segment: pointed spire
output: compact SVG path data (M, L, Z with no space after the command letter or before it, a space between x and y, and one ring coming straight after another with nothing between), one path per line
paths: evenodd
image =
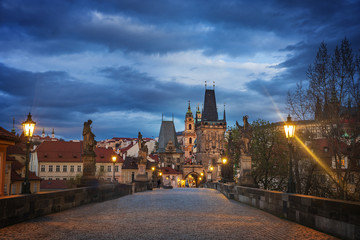
M213 90L215 90L215 81L213 81Z
M226 122L226 113L225 108L226 104L224 102L224 110L223 121Z
M42 136L43 137L45 137L45 131L43 127Z
M15 125L15 118L13 118L13 129L12 127L11 133L16 134Z
M52 130L52 138L55 138L54 127Z
M207 81L205 81L205 90L207 87Z
M191 112L190 99L188 102L188 113L192 113Z

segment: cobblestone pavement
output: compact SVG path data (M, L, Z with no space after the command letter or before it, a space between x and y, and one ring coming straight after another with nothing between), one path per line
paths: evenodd
M201 239L336 239L336 238L303 226L281 219L262 211L237 202L233 200L229 200L216 190L208 189L175 189L169 190L157 189L153 191L143 192L104 202L87 205L42 217L26 222L0 229L0 239L100 239L188 239L192 240Z

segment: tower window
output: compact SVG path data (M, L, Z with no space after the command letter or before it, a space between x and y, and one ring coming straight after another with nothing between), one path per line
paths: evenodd
M189 138L189 144L192 144L192 138Z
M189 125L189 130L193 129L192 128L192 125L190 123Z

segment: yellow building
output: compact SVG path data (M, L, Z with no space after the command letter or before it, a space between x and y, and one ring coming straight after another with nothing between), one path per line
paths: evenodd
M6 194L8 191L8 182L6 183L5 181L6 177L6 173L7 175L9 171L9 167L6 161L7 151L7 147L15 144L15 136L11 133L4 129L5 128L0 127L0 196L3 196L6 189Z

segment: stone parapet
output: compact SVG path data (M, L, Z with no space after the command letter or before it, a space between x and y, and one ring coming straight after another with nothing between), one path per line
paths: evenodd
M275 191L271 191L220 183L206 183L205 187L215 189L223 193L226 197L235 199L237 201L250 205L280 217L312 228L344 239L360 239L360 203L356 202L337 200L297 194L291 194Z
M117 198L137 192L145 191L151 189L148 183L134 183L134 185L120 184L112 184L102 185L95 187L85 187L65 190L50 192L40 192L35 194L11 196L0 198L0 228L45 215L61 211L86 204L96 202L100 202Z

